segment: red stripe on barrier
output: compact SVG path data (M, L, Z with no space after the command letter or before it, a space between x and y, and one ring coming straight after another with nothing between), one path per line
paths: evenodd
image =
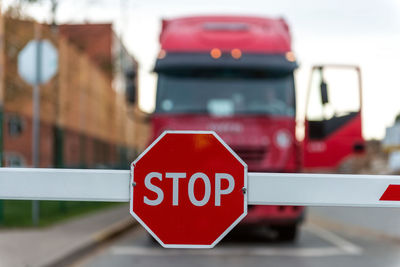
M387 188L385 192L383 194L380 199L380 201L400 201L400 185L398 185L390 184Z

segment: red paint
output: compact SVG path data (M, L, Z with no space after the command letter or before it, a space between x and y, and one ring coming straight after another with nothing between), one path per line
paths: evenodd
M278 116L254 115L223 117L216 117L198 114L167 115L154 114L152 118L153 138L157 137L165 130L215 130L227 144L245 161L252 172L296 172L300 171L302 160L301 148L295 137L295 131L296 123L294 118ZM167 20L163 20L162 30L160 36L160 44L162 49L168 52L180 52L184 53L203 52L209 53L213 48L217 48L224 52L239 48L243 54L249 53L272 54L284 54L292 50L290 32L287 23L282 19L276 19L257 17L235 16L196 16ZM259 224L267 224L277 218L282 222L288 224L298 222L303 213L303 208L296 209L289 213L276 208L265 209L260 206L260 213L255 209L249 210L249 219L251 216L253 222L258 221ZM289 133L292 142L288 148L280 148L275 141L278 130L283 130ZM230 24L241 27L245 25L241 30L208 30L206 25L211 23L218 26Z
M342 161L348 157L354 155L354 146L356 143L361 144L365 143L362 135L361 118L361 114L358 114L357 116L324 139L320 140L311 140L308 138L309 134L308 132L307 121L306 122L306 127L305 138L303 143L304 159L304 167L308 169L318 168L319 169L329 169L333 170L337 168ZM318 146L321 148L319 152Z
M237 48L245 52L256 53L283 53L291 51L291 39L288 26L283 19L275 19L256 17L234 16L201 16L197 17L188 17L169 20L164 20L160 38L161 48L167 51L176 52L200 52L209 51L214 48L218 48L225 52ZM244 26L243 30L207 30L207 25L222 25L225 24Z
M287 117L254 116L214 117L206 115L192 115L188 114L184 115L158 114L154 114L152 118L153 132L153 136L156 137L166 130L207 130L214 131L244 160L252 172L262 171L287 172L294 172L298 171L296 143L295 136L295 118ZM285 149L278 147L275 140L277 133L282 130L291 134L292 145Z
M141 158L136 163L133 169L134 181L136 185L133 189L132 210L144 223L164 244L175 245L210 245L246 211L245 196L242 191L245 184L245 168L213 134L180 134L168 133L161 139ZM157 172L165 174L167 172L187 172L188 178L179 179L179 202L177 206L172 206L172 179L167 179L163 177L162 181L154 179L150 182L162 189L164 193L164 199L159 205L151 206L144 203L145 196L151 199L156 199L157 195L146 187L144 183L145 176L150 172ZM203 172L209 177L211 184L211 193L209 201L203 206L194 206L190 201L187 191L190 176L197 172ZM228 173L234 177L235 185L232 193L221 196L221 206L215 206L215 175L217 173ZM204 185L197 181L194 193L197 199L202 199L204 192ZM227 188L227 184L222 183L222 189Z
M400 201L400 185L398 185L390 184L385 191L382 196L381 195L380 201Z
M261 225L259 224L272 225L276 225L293 221L299 221L299 213L305 209L302 207L296 206L284 206L264 205L251 206L249 209L248 214L243 221L243 223L248 224Z

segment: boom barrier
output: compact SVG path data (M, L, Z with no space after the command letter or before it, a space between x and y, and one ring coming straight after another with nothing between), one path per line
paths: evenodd
M331 174L287 173L250 173L246 174L248 179L247 198L248 204L269 205L332 206L394 207L400 207L400 177L392 175L365 175ZM0 199L89 201L130 202L131 173L129 170L102 170L34 168L0 168Z

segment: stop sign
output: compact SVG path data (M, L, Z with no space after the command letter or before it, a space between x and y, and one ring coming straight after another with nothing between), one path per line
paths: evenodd
M132 164L132 184L131 189L130 212L162 246L178 248L210 248L214 246L247 214L247 198L246 194L247 182L247 166L223 141L215 132L166 131L145 150Z

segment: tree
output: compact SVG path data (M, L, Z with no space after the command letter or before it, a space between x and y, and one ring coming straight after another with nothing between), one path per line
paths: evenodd
M50 1L51 5L51 11L50 9L51 17L51 25L54 26L56 25L56 14L58 6L59 0L18 0L14 4L9 6L6 11L5 13L9 16L14 18L31 19L33 18L24 12L24 8L28 5L35 4L41 4L46 1Z
M395 118L395 123L400 123L400 112Z

